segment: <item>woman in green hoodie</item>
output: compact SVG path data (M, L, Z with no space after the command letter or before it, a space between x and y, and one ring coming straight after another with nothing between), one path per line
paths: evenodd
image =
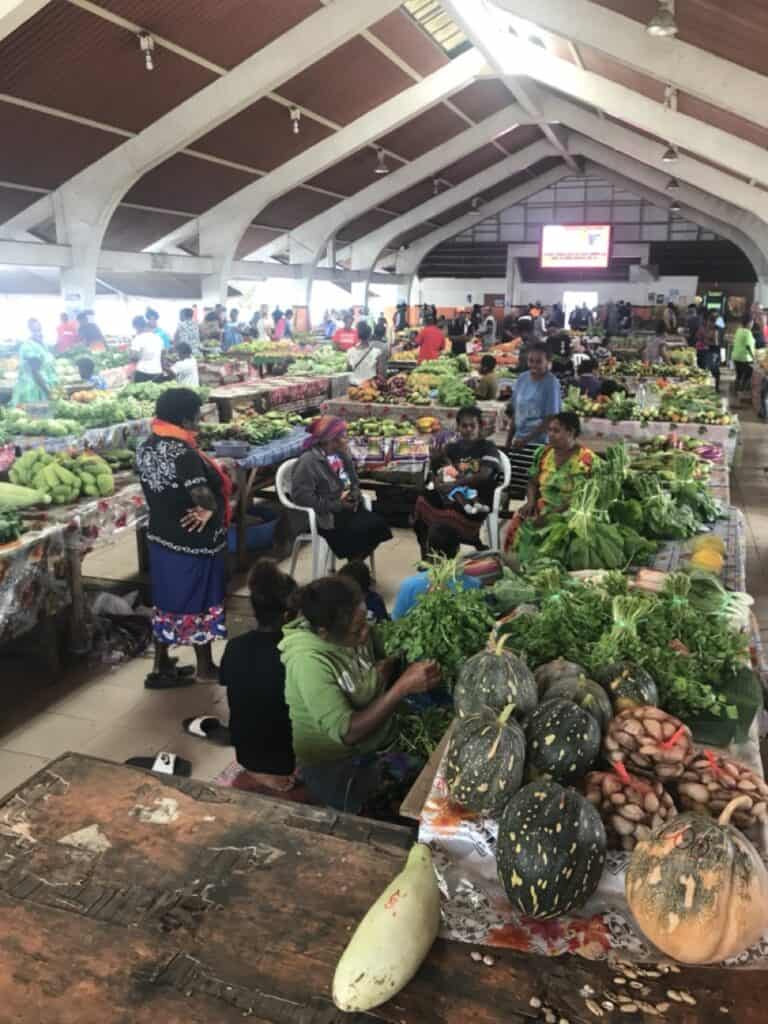
M286 626L279 646L286 671L286 696L292 725L294 753L307 789L318 801L349 813L358 813L379 788L382 768L378 754L388 743L393 715L404 697L433 689L440 684L440 668L433 662L418 662L398 675L398 659L384 658L368 625L365 601L357 584L349 578L338 576L316 580L303 589L299 596L300 618Z

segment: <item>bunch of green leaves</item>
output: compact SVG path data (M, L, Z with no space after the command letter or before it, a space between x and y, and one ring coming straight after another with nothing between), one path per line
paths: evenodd
M410 664L420 660L434 660L441 666L445 685L451 690L460 669L466 660L485 646L494 621L480 590L464 588L456 559L436 558L429 564L429 590L418 597L416 604L400 620L384 626L384 641L386 654L402 654Z
M474 404L475 399L474 392L466 386L462 378L445 376L438 385L438 403L443 406L458 407Z
M443 738L453 719L454 713L452 708L435 706L419 709L412 709L406 701L396 713L390 749L415 756L427 761Z

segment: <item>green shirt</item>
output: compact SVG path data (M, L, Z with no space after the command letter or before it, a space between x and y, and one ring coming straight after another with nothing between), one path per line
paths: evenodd
M54 360L45 345L29 338L21 344L18 355L18 374L11 401L12 406L47 402L49 397L39 386L32 373L27 360L40 360L40 376L50 389L56 385L56 373Z
M749 328L743 326L738 328L734 336L732 351L732 358L734 362L741 362L754 363L756 345L754 336L752 332Z
M386 723L359 744L351 746L343 742L353 713L365 708L385 691L385 685L379 678L376 666L376 652L372 636L361 648L351 649L322 639L312 632L305 621L300 620L285 627L279 647L286 672L286 700L291 718L294 752L298 763L308 766L340 760L358 754L371 752L386 745L390 724Z
M499 386L497 375L495 371L488 374L480 376L476 390L476 396L478 400L496 400L498 396Z

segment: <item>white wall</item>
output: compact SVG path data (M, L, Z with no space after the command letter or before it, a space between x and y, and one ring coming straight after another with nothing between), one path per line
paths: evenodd
M658 280L647 283L617 282L600 282L594 283L578 281L555 284L520 281L516 299L518 304L541 301L546 307L562 301L564 292L598 291L599 303L622 300L630 301L634 305L649 305L649 294L665 296L665 301L670 299L692 301L699 281L696 277L663 277ZM505 294L505 282L504 278L472 279L450 278L425 278L418 282L412 301L420 303L424 302L442 306L466 306L468 294L472 294L472 302L482 303L485 294ZM676 289L677 295L672 294Z

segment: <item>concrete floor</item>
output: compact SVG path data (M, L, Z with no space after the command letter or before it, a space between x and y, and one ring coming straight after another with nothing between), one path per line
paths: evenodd
M149 692L142 685L150 664L149 655L120 667L68 673L54 682L35 670L34 660L3 662L4 707L0 727L0 794L10 790L63 751L77 751L120 761L132 756L155 754L159 750L171 750L192 762L195 777L211 780L233 760L233 751L185 735L181 728L182 718L211 713L227 719L226 699L220 686L198 684L177 691ZM768 644L768 472L768 427L746 409L742 409L742 444L732 478L732 501L746 512L748 528L748 589L755 599L758 621L764 626L763 639ZM412 572L419 553L412 533L399 529L393 541L379 549L377 560L378 589L391 608L401 579ZM86 573L112 579L127 578L136 570L134 538L130 537L87 558ZM296 573L299 583L309 579L308 548L304 551ZM240 610L229 619L232 633L248 628L247 618ZM182 663L191 663L191 651L181 650Z

